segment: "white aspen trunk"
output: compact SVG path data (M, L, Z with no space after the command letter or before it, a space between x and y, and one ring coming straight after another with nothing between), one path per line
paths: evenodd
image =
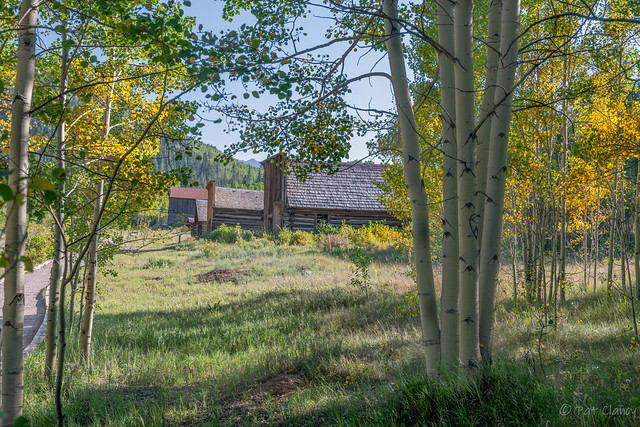
M421 175L419 141L409 90L399 25L397 18L397 0L383 0L383 7L385 34L393 87L398 113L398 118L402 139L404 167L404 175L411 206L414 263L415 267L422 332L422 343L425 353L428 372L436 372L440 362L440 332L437 315L436 298L430 248L427 196Z
M634 262L635 272L636 294L636 298L640 298L640 158L638 158L637 166L638 170L636 181L635 195L634 214Z
M560 264L558 280L560 291L560 303L563 305L566 299L566 249L567 243L566 239L567 229L566 197L564 191L564 187L566 184L566 170L568 143L568 133L569 129L567 101L566 96L562 103L563 115L562 138L561 174L563 189L561 189L561 219L560 242ZM564 61L563 87L567 88L569 84L571 66L568 54Z
M599 262L599 236L598 234L599 230L600 214L599 216L600 206L600 194L598 188L597 201L597 205L595 215L594 227L592 245L594 245L594 261L593 284L593 293L596 294L597 290L598 262Z
M460 282L459 314L460 358L463 366L470 367L476 366L480 359L478 336L478 291L477 274L478 266L477 231L477 218L475 208L476 199L475 160L476 137L474 131L475 127L473 57L473 0L461 0L455 3L454 21L455 45L456 116L456 125L458 189L459 268Z
M438 31L439 43L446 52L439 52L439 66L441 86L443 171L443 239L442 246L443 260L441 306L441 343L442 361L445 366L452 367L459 365L459 315L458 300L459 296L458 249L457 162L457 151L455 131L455 87L454 66L452 58L454 50L454 33L453 22L454 4L449 0L441 0L436 3L438 18Z
M583 234L584 232L583 241L583 261L584 265L583 280L583 288L586 293L587 290L588 282L590 267L590 263L588 249L588 239L587 216L587 212L585 208L583 219Z
M10 264L5 273L3 317L2 368L2 410L6 415L2 425L13 425L13 421L22 415L24 382L23 377L23 360L24 284L25 263L22 259L25 253L27 230L28 151L33 88L35 75L35 64L36 28L39 2L34 0L22 0L18 24L18 38L16 80L11 112L11 134L9 158L9 168L14 171L9 177L9 186L13 192L15 199L7 203L5 254Z
M96 194L92 224L91 230L95 229L95 233L91 240L88 252L88 272L86 282L86 290L83 322L82 323L80 345L81 353L85 360L88 366L90 366L91 351L91 342L96 294L96 287L98 255L97 253L101 215L104 193L104 183L102 179L95 183L95 190ZM101 138L101 142L104 143L110 134L111 125L112 102L118 73L115 69L112 76L112 82L109 94L105 100L103 127Z
M479 218L478 227L478 247L481 248L483 229L484 208L486 201L485 188L486 190L487 170L490 144L492 116L495 104L495 94L500 56L501 23L503 0L490 0L488 22L486 73L485 84L480 113L480 119L487 119L479 126L476 151L477 165L476 173L477 191L476 212Z
M506 95L506 100L496 108L491 127L491 143L489 151L486 197L483 238L480 254L480 276L479 280L480 296L480 344L485 362L491 363L495 313L495 302L501 240L507 170L507 158L508 140L512 109L512 94L517 66L519 21L520 13L520 0L505 0L502 15L501 46L501 62L498 73L495 103L501 102Z
M97 257L98 235L97 231L91 241L88 253L88 272L86 282L86 290L84 312L83 323L81 331L81 335L80 346L82 355L89 366L90 362L91 340L96 294ZM96 184L95 189L95 199L93 219L92 225L98 224L99 229L100 216L104 186L103 180L99 180Z
M612 297L613 291L613 279L614 247L614 241L616 228L617 216L616 210L617 210L618 177L618 169L616 165L614 168L614 175L613 192L611 202L611 208L609 228L609 243L608 254L607 277L607 291L610 297Z
M45 377L52 379L55 364L57 336L56 332L58 308L61 265L63 258L63 240L61 227L64 221L64 197L60 197L56 212L57 224L54 230L54 242L53 261L51 271L49 287L49 308L47 314L46 334ZM66 123L64 117L64 112L66 105L67 73L69 50L63 48L61 61L60 100L62 115L56 131L56 146L57 168L65 169L65 153ZM59 194L64 195L65 189L64 180L57 188ZM61 38L63 43L68 40L68 35L65 31Z

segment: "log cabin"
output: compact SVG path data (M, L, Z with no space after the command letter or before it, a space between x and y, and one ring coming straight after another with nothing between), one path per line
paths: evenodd
M383 165L356 163L340 163L336 174L330 175L325 171L310 173L305 182L301 182L291 173L285 173L288 167L282 153L262 161L264 172L264 223L267 231L277 232L284 228L310 231L321 221L338 227L343 223L350 226L359 227L372 222L382 222L394 226L402 226L401 222L389 214L379 201L380 189L376 186L376 182L383 182Z
M223 224L230 227L238 225L247 230L264 230L263 216L263 208L264 204L262 191L219 187L215 186L215 181L210 181L206 186L207 200L197 201L197 207L192 234L198 236L219 227Z

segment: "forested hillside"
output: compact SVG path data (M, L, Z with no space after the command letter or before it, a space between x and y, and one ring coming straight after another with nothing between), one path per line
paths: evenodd
M222 155L221 151L210 145L200 143L195 146L191 155L187 155L187 150L180 151L181 155L176 156L176 149L169 147L165 144L161 145L160 152L156 157L156 163L160 171L167 171L172 169L186 167L192 171L191 182L198 182L201 187L205 186L208 181L215 180L217 186L261 190L263 189L263 173L261 168L254 167L234 159L225 165L222 161L218 160Z

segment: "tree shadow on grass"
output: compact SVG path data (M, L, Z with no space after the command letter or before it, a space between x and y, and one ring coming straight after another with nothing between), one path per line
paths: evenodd
M402 251L390 247L388 248L373 248L370 253L372 262L380 264L406 264L409 260L408 254L402 252ZM349 248L342 247L331 250L321 250L322 254L350 262L349 257Z

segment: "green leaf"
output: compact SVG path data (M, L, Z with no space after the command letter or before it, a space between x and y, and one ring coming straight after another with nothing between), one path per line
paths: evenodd
M0 268L8 268L10 264L4 253L3 252L0 256Z
M33 267L33 262L30 257L24 256L22 256L21 259L23 262L25 266L25 269L29 272L33 272L34 266Z
M23 193L17 193L14 198L15 202L19 205L22 205L25 197Z
M0 184L0 197L5 201L9 201L13 200L13 193L11 189L8 185L4 184Z
M50 204L57 200L58 198L58 193L55 193L57 192L50 190L48 190L44 192L44 201L49 204Z
M55 186L52 182L45 178L41 177L34 177L31 181L30 188L36 190L44 191L48 191L52 190L56 187Z
M4 83L1 79L0 81L0 93L3 93L4 91Z
M260 96L258 92L257 91L253 91L252 94L255 98L259 98Z
M187 0L186 0L183 2L184 6L190 7L191 5L191 1Z
M71 48L74 44L74 41L71 39L69 39L62 42L62 48L67 51L71 49Z
M52 172L52 176L57 179L60 180L64 180L66 177L66 170L63 168L56 167Z
M14 420L13 425L15 427L28 427L31 425L29 421L26 417L22 416L20 416Z
M247 93L244 93L243 95L244 99L247 99L251 96Z

